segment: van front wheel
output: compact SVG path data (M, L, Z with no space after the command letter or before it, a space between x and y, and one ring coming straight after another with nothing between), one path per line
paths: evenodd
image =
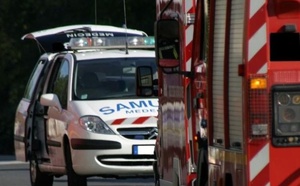
M83 176L77 175L73 169L73 165L71 155L70 147L68 143L66 145L65 151L66 161L66 165L68 181L68 186L87 186L87 178Z
M36 156L32 155L29 160L30 164L29 162L30 171L29 169L30 175L31 186L52 186L53 184L53 175L50 175L50 173L42 172L41 172L39 168L38 163Z

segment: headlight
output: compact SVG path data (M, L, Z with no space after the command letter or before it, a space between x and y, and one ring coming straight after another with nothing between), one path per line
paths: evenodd
M85 117L81 117L79 122L81 127L86 130L91 132L103 134L115 134L107 125L105 122L98 117L94 116L83 116Z

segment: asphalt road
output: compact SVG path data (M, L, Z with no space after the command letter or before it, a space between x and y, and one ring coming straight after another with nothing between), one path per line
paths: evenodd
M6 156L0 155L0 186L31 186L30 183L29 173L28 168L28 163L21 162L15 161L14 157L12 156ZM150 178L146 179L141 178L127 179L104 179L96 177L93 177L88 179L88 186L154 186L153 179ZM68 177L64 176L59 178L55 178L53 186L67 186L67 178Z

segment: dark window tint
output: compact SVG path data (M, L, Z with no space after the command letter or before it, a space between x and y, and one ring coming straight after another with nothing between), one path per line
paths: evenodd
M299 33L271 33L270 38L270 60L273 61L300 61L300 42Z
M42 71L43 70L45 61L41 60L36 64L36 65L31 75L25 90L24 97L24 98L31 99L33 95L34 90L37 83L38 79L39 78Z
M66 109L67 107L67 99L68 91L67 93L68 87L69 67L68 60L63 60L62 62L56 78L54 86L53 93L55 93L58 97L61 103L62 107Z

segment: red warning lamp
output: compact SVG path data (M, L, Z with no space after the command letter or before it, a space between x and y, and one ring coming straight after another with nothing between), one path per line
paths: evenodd
M300 18L300 0L273 0L275 12L276 16L280 19L285 19Z

